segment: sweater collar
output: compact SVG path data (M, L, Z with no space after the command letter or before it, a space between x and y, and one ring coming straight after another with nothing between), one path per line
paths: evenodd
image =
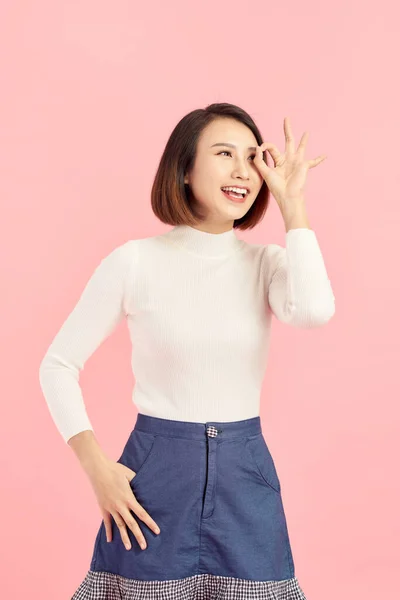
M220 257L228 255L236 251L241 244L241 240L236 235L234 227L222 233L211 233L202 231L188 225L177 225L162 236L189 252L202 256L213 257Z

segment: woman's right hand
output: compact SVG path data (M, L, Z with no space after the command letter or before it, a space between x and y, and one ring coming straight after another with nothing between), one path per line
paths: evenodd
M119 528L123 543L128 551L131 547L126 527L128 526L134 535L143 550L147 545L143 534L138 524L132 515L131 510L151 529L157 534L161 532L155 522L137 500L130 486L130 482L136 474L133 470L117 462L108 459L94 466L87 472L98 501L104 520L107 541L112 542L112 528L111 515Z

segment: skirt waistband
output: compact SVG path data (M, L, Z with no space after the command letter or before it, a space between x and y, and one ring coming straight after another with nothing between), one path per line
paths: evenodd
M210 437L217 437L222 439L239 438L247 437L261 433L262 431L260 416L255 417L243 420L226 422L210 421L203 423L173 420L138 413L134 429L143 431L152 434L201 440Z

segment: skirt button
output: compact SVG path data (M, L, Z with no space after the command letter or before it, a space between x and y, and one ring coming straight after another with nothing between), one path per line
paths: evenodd
M216 437L218 433L218 429L217 429L213 426L208 426L207 429L207 435L210 437Z

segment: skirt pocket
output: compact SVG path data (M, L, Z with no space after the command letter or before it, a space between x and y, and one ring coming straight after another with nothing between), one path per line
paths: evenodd
M138 479L141 479L149 466L150 460L154 453L157 435L144 432L138 429L134 429L131 433L120 457L117 462L126 466L131 469L136 473L129 482L131 486L137 483Z
M277 472L274 461L265 440L262 432L254 436L247 438L245 445L246 452L251 463L267 485L268 486L278 493L280 493L281 489L280 481Z

